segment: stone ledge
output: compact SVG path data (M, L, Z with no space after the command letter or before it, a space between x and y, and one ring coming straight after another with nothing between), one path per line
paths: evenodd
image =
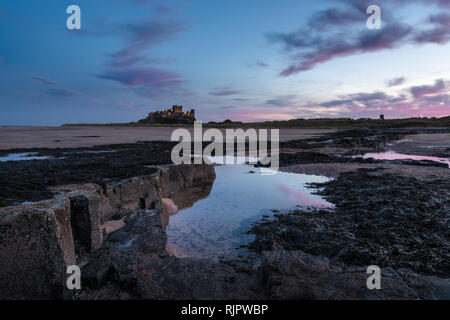
M214 167L207 165L188 165L174 166L159 167L159 173L135 177L107 185L105 190L95 184L70 185L53 188L56 194L54 199L8 207L0 208L0 289L0 299L48 299L61 298L64 291L67 266L83 262L80 254L92 252L100 248L103 242L101 226L112 218L115 213L121 210L161 209L161 198L188 187L214 181L215 177Z

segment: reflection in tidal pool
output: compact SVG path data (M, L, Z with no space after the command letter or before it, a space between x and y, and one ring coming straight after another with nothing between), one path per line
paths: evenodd
M32 160L37 160L46 159L50 157L44 156L36 156L37 153L11 153L13 154L9 154L6 156L1 156L0 158L0 162L13 161Z
M274 175L260 175L258 169L248 165L224 165L215 167L216 173L216 179L211 190L202 190L197 199L204 198L192 204L182 203L182 195L173 197L174 202L179 208L186 208L171 216L167 227L168 247L184 256L217 258L235 253L234 249L252 240L253 236L244 233L252 223L258 220L264 215L273 215L271 209L289 209L298 205L307 207L311 206L328 208L333 206L317 195L311 194L314 190L306 188L306 183L328 181L328 177L280 172ZM192 195L184 198L192 198Z
M450 159L446 158L443 158L428 156L412 155L402 154L392 151L385 151L387 152L371 153L367 153L363 155L363 159L370 158L371 158L379 160L394 160L407 159L423 161L424 160L437 162L444 163L448 164L450 167Z

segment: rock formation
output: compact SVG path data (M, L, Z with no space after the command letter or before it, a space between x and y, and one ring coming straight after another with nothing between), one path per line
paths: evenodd
M81 267L86 264L86 256L95 252L102 247L103 239L108 221L113 220L118 212L126 210L152 209L161 210L161 198L170 198L171 194L192 186L211 184L215 178L214 167L209 165L158 166L158 171L154 174L135 177L106 185L105 189L95 184L73 185L54 187L52 191L56 194L54 199L8 207L0 208L0 288L0 299L49 299L71 297L71 292L66 291L66 270L69 265L77 265Z

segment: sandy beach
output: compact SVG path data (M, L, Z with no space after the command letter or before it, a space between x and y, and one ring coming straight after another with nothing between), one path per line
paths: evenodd
M20 148L72 148L125 143L132 143L142 141L170 141L172 132L178 127L169 127L157 126L153 127L87 126L49 127L33 127L0 127L0 150ZM286 141L296 139L307 139L322 134L335 132L335 129L305 129L285 128L280 130L280 141ZM188 128L189 131L193 132L193 128Z

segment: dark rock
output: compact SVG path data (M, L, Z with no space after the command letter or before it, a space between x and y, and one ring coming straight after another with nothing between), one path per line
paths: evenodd
M53 200L40 203L0 209L0 299L49 299L62 298L66 284L66 267L76 264L73 239L70 221L70 206L68 200Z
M368 290L366 283L368 276L366 268L348 267L337 266L324 257L312 256L301 251L289 251L277 250L273 251L263 252L261 267L267 291L270 299L383 299L449 299L450 289L450 280L431 276L420 275L410 270L404 269L395 270L389 267L381 269L381 290Z
M103 248L94 252L89 256L89 260L86 266L81 269L82 281L82 286L88 285L87 286L92 289L97 289L104 285L109 279L111 275L113 270L113 266L110 257L108 248Z
M1 152L6 153L37 152L39 156L48 156L52 158L41 160L0 162L0 183L2 187L0 191L0 207L11 205L16 202L33 201L38 201L52 198L53 194L49 188L55 186L73 184L95 183L104 187L107 182L117 182L129 178L142 175L155 173L157 169L151 166L171 163L170 152L175 142L148 142L100 146L91 148L23 149L15 149Z
M100 208L101 202L101 197L97 194L93 193L89 195L81 195L70 198L71 210L71 219L72 229L75 241L78 242L85 247L88 253L101 247L102 243L102 236L100 228L100 218L101 212Z
M429 182L421 181L411 178L382 173L377 170L360 170L341 174L337 179L323 184L315 184L311 186L324 188L319 192L329 201L335 204L335 210L318 210L306 211L299 209L283 214L276 214L272 220L263 219L252 227L251 232L256 235L255 241L248 247L257 252L279 248L304 251L309 254L326 256L336 262L345 265L366 266L374 264L383 267L391 267L395 269L406 268L418 273L447 277L450 273L449 256L450 241L449 224L450 202L450 182L445 180L437 180Z

